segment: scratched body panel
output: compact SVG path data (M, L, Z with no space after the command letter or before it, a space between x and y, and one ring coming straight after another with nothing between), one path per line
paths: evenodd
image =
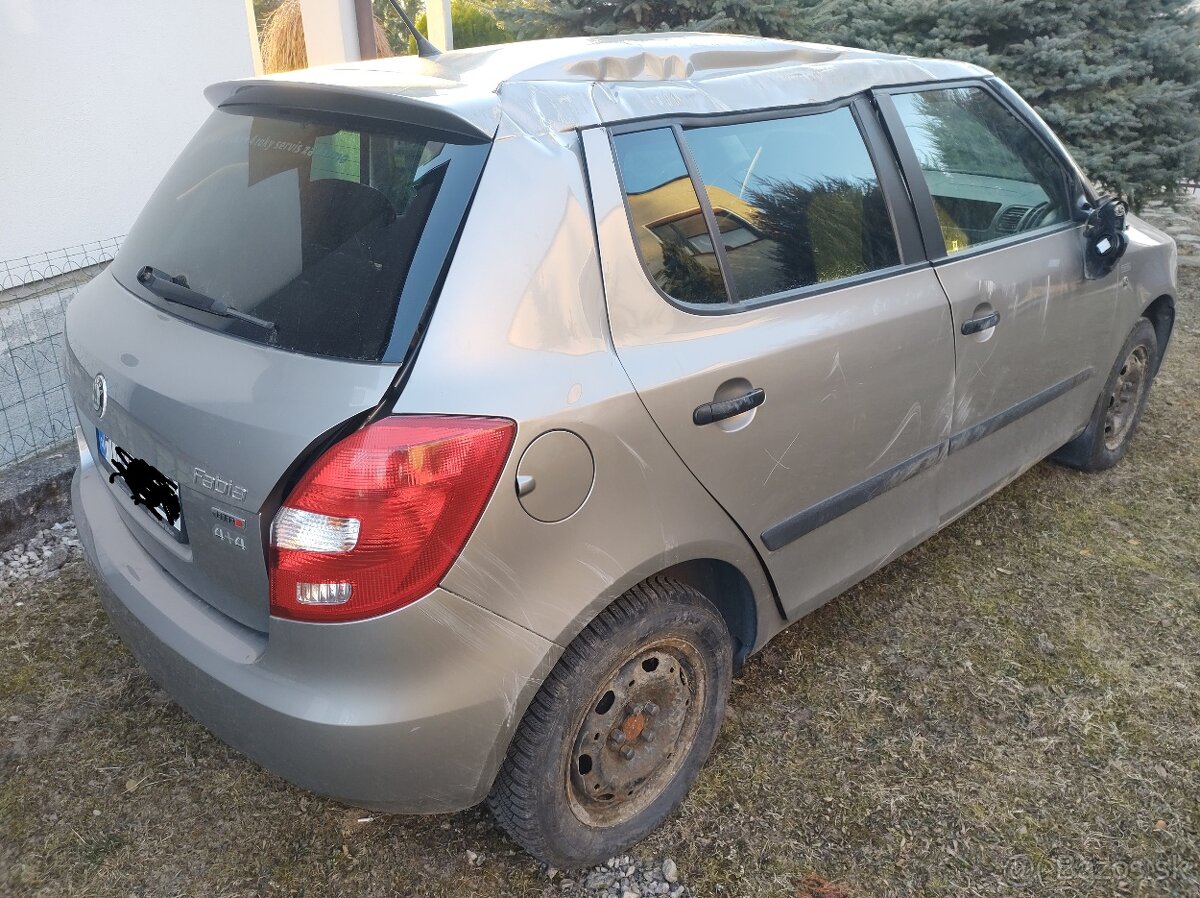
M1082 224L1030 240L943 262L935 269L951 303L957 352L953 433L959 434L1002 413L1026 399L1076 379L1074 383L1038 409L1017 418L986 437L949 454L940 483L942 516L950 519L988 493L991 487L1014 477L1030 457L1043 458L1076 435L1088 417L1116 352L1106 335L1119 329L1122 341L1130 325L1116 319L1120 275L1116 271L1099 280L1084 279ZM980 314L981 307L1000 313L1000 324L988 335L962 335L962 323Z
M1097 348L1098 358L1113 359L1124 341L1121 325L1134 321L1153 303L1163 297L1175 297L1178 259L1178 249L1172 238L1161 230L1133 215L1127 217L1129 245L1127 252L1118 265L1120 280L1114 319L1107 333L1100 335L1100 344ZM1165 352L1167 347L1159 347Z
M648 410L685 463L762 548L785 610L793 613L879 561L937 526L937 511L926 473L914 478L911 487L867 504L770 553L760 540L762 531L793 514L943 442L949 434L954 360L949 308L936 276L924 265L877 280L727 315L699 315L670 304L655 290L639 263L608 142L585 135L613 337L617 353ZM739 429L694 426L691 411L698 401L711 399L727 381L741 378L766 390L765 404L746 415Z
M779 619L771 589L754 552L728 515L685 468L651 420L611 347L604 293L579 145L556 137L527 138L504 121L438 309L425 338L421 357L394 411L502 415L519 421L516 441L499 487L444 585L481 605L564 646L596 613L637 582L672 565L696 558L718 558L744 572L754 592L765 641ZM546 525L523 513L512 485L518 462L528 443L548 429L568 429L584 439L595 461L595 481L582 508L561 522ZM519 206L527 222L520 241L488 240ZM531 194L526 187L531 177L541 178L542 188ZM541 482L537 491L555 490L554 482ZM464 344L473 348L465 357L457 348ZM486 294L486 304L469 301Z

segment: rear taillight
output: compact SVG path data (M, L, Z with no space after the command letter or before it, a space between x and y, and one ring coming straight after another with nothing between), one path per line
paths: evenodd
M439 583L468 540L497 482L513 443L515 423L500 418L395 416L378 421L340 441L319 458L290 493L272 523L270 555L270 599L272 615L308 621L346 621L382 614L421 598Z

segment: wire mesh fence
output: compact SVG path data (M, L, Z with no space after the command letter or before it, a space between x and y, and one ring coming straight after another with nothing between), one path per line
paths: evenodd
M79 287L97 274L112 258L120 244L120 237L74 247L0 262L0 468L6 467L70 438L76 420L65 386L63 329L66 307Z

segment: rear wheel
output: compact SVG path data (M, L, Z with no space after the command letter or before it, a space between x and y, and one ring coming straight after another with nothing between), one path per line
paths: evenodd
M1112 467L1126 454L1146 404L1158 359L1158 341L1153 325L1142 317L1131 331L1110 374L1089 424L1083 434L1057 451L1052 457L1052 461L1085 471L1098 471Z
M487 804L503 829L532 855L552 865L567 867L592 865L618 854L653 830L682 801L709 753L722 720L732 674L732 642L723 620L711 603L695 590L669 578L654 578L629 591L603 612L572 642L534 700L519 727Z

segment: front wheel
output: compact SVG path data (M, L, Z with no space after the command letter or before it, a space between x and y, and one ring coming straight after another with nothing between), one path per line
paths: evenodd
M653 830L682 801L713 746L722 720L732 676L732 642L722 617L703 595L678 581L659 577L633 588L605 610L573 641L539 691L520 725L487 803L502 828L529 853L552 866L573 867L592 865L619 854Z
M1127 452L1146 404L1158 360L1158 340L1153 325L1142 317L1131 331L1106 382L1092 417L1084 433L1057 451L1050 459L1066 466L1087 471L1104 470L1117 464Z

